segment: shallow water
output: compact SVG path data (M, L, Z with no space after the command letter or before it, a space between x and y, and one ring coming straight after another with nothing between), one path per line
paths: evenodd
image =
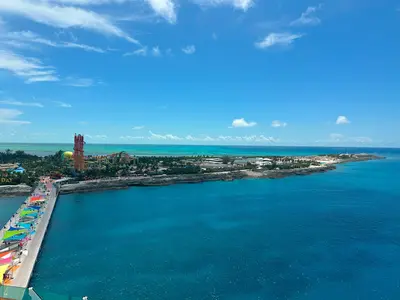
M392 152L389 160L346 164L329 173L275 180L246 180L148 188L132 188L128 190L89 194L63 196L59 199L46 240L31 283L39 293L47 291L76 296L86 295L93 299L228 299L236 300L269 299L353 300L400 299L398 270L400 270L400 188L398 173L400 166L400 153Z
M9 220L12 215L16 212L21 205L25 199L24 197L0 198L0 226L4 226Z

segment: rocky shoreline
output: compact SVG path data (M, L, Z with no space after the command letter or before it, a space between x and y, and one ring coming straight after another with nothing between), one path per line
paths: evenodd
M19 184L21 185L10 185L0 186L0 197L12 197L23 196L27 196L31 193L32 189L33 188L29 186L24 184Z
M81 193L118 189L124 189L135 186L137 187L164 186L176 184L200 183L214 181L231 181L239 179L252 178L264 178L275 179L293 176L301 176L325 172L336 169L335 165L329 165L321 167L309 168L290 170L276 170L261 172L255 172L246 170L223 172L204 174L181 175L173 176L168 176L136 177L130 177L81 182L72 184L66 184L61 187L60 194Z

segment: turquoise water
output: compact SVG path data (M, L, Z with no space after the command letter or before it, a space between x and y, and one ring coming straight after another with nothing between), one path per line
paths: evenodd
M23 197L16 197L12 198L0 198L0 226L4 226L9 220L11 216L15 213L24 201L26 199Z
M222 299L236 300L271 299L309 300L400 299L399 277L400 263L400 186L399 182L400 150L385 150L389 156L388 160L346 164L329 173L275 180L247 180L161 187L141 188L100 193L62 196L59 200L31 284L39 293L48 291L76 296L88 295L90 299Z
M126 145L104 144L91 144L89 143L85 145L85 153L93 155L96 154L107 154L124 151L134 155L247 155L251 156L260 155L306 155L327 153L344 153L342 152L357 153L363 152L370 153L376 153L383 150L375 148L353 148L349 147L345 148L335 147L337 148L317 147L299 147L259 146L214 146L182 145ZM53 154L59 150L68 151L73 151L73 144L8 144L0 143L0 151L5 151L6 149L17 150L24 150L25 152L32 153L39 155L44 155ZM391 152L397 149L383 149L384 152Z

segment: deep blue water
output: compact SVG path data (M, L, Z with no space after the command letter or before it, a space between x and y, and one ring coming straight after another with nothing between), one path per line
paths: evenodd
M62 196L59 200L31 284L40 294L46 291L77 296L87 295L91 299L218 299L241 300L265 299L328 300L353 300L400 299L399 277L400 263L400 150L391 150L388 160L341 165L336 171L308 176L271 180L260 179L148 188L133 188L122 191Z

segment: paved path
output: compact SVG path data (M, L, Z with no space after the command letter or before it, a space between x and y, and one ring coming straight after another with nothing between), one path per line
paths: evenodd
M36 228L36 232L32 238L27 244L26 249L28 251L27 255L21 255L21 264L17 271L14 274L14 278L10 285L23 288L27 288L39 253L41 246L43 240L56 203L58 194L55 188L53 188L46 206L44 214L41 217L39 223Z

